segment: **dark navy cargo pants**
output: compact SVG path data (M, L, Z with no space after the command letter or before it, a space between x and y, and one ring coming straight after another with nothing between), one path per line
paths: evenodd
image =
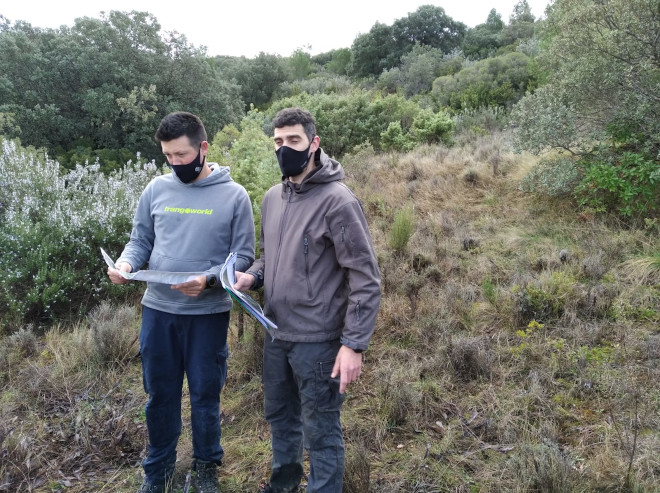
M144 388L149 397L145 410L149 438L148 455L142 463L147 480L154 484L162 484L172 476L176 459L176 447L181 431L181 404L184 372L188 382L191 407L191 422L193 441L193 457L198 460L220 464L223 456L223 450L220 444L221 433L220 422L220 393L226 379L228 350L227 339L229 312L203 315L177 315L143 307L140 337L140 348Z
M276 490L281 489L285 491L299 484L303 473L303 446L309 453L310 470L307 493L341 493L345 458L344 443L340 419L340 410L344 397L339 391L339 378L331 379L330 375L340 346L340 341L313 343L287 342L267 337L264 344L263 377L266 419L270 423L273 456L272 463L271 487Z

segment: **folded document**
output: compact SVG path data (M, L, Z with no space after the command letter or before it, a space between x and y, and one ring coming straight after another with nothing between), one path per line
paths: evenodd
M266 317L260 305L251 297L245 293L234 289L234 285L236 281L235 276L235 272L236 254L232 251L227 258L221 270L221 282L224 289L249 313L262 324L267 331L277 329L277 325Z

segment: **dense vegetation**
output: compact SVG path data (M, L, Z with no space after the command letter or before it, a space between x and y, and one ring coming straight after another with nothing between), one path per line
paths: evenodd
M441 7L425 6L388 26L379 23L348 47L312 57L300 49L287 58L264 53L256 57L209 57L177 33L162 36L157 20L145 12L111 12L101 19L80 18L73 27L54 30L0 21L0 264L0 491L133 491L145 438L139 363L135 360L140 286L116 288L107 281L99 246L116 256L126 240L137 198L149 179L166 171L152 136L160 118L170 110L187 109L203 117L212 138L209 158L227 166L250 195L258 222L261 196L280 177L270 139L269 121L279 108L298 104L315 113L324 149L344 163L349 183L366 206L383 276L383 304L363 379L350 389L344 412L348 452L346 491L654 491L659 481L660 242L660 3L656 0L554 0L540 21L522 0L506 23L495 10L472 30L448 17ZM230 374L223 400L227 460L220 480L225 491L252 491L269 468L268 430L261 411L260 356L261 330L237 311L232 325ZM190 436L181 442L179 490L190 462Z

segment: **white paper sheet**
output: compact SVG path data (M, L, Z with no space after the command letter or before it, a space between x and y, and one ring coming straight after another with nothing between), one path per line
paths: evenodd
M129 280L144 281L167 284L177 284L186 282L204 274L203 272L172 272L152 270L141 270L131 273L123 272L118 270L121 276ZM111 268L116 269L114 261L112 259L102 247L101 252L106 263Z

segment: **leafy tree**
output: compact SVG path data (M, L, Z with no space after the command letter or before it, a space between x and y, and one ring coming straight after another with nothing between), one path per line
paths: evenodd
M347 75L349 68L351 60L351 50L348 48L341 48L343 49L332 50L332 58L324 65L327 71L339 75Z
M288 59L288 63L294 80L300 80L306 78L312 71L311 55L301 49L297 49Z
M607 141L613 138L616 142L647 149L651 155L657 154L660 144L660 16L657 0L612 0L605 2L595 2L588 0L556 0L548 10L547 24L548 38L547 47L538 57L540 65L547 75L548 84L522 100L513 113L513 119L517 128L517 146L537 153L546 148L566 149L573 153L585 153L595 141Z
M215 58L219 75L223 80L234 81L240 86L240 97L244 102L246 111L252 105L259 108L265 107L271 100L279 85L289 79L285 60L278 55L261 52L252 60L245 57L219 57Z
M467 28L463 23L455 21L447 14L443 8L431 5L422 5L415 12L409 13L407 17L396 20L392 26L397 52L392 55L397 61L402 56L411 51L415 44L419 44L437 48L447 54L460 47Z
M535 18L527 1L528 0L520 0L514 7L513 13L510 17L509 23L506 27L503 34L504 36L503 44L510 44L532 38L534 34L535 24Z
M88 140L92 150L131 148L134 156L137 151L148 157L161 157L152 135L160 120L167 112L184 108L201 116L211 133L238 119L244 110L237 86L220 78L208 62L204 51L189 46L184 36L173 33L161 37L158 21L146 12L124 12L112 11L98 19L78 18L72 28L62 27L56 30L35 28L24 22L4 26L0 34L0 113L13 114L14 124L9 137L20 137L24 143L66 153L76 147L80 139Z
M657 215L660 192L660 175L658 171L658 153L660 149L660 62L660 13L657 0L611 0L607 2L594 2L586 0L557 0L548 10L547 26L548 40L538 59L547 76L548 83L519 102L512 113L512 119L516 127L515 141L517 148L539 153L549 149L561 149L571 155L581 178L573 192L580 204L595 211L613 212L629 219L651 214Z
M396 20L391 27L377 22L372 28L369 33L360 35L355 39L351 48L353 56L350 73L357 77L379 76L384 69L390 69L399 65L401 57L411 52L416 44L437 48L444 53L449 53L459 48L467 27L462 23L455 21L445 13L443 8L430 5L425 5L418 8L415 12L409 13L407 17Z
M462 51L466 57L477 60L486 58L493 55L503 43L503 33L505 25L499 13L493 8L489 14L485 24L480 24L467 31L462 44Z
M378 86L393 92L401 89L406 97L410 97L422 93L430 92L433 82L441 73L441 69L445 63L445 56L440 49L418 44L414 46L412 51L401 58L401 65L385 71L380 76L378 82Z
M391 27L381 23L377 22L368 33L358 35L351 46L352 58L349 68L349 73L355 77L362 78L373 76L377 76L386 68L390 68L395 65L398 59L392 64L388 57L394 52L394 40Z

